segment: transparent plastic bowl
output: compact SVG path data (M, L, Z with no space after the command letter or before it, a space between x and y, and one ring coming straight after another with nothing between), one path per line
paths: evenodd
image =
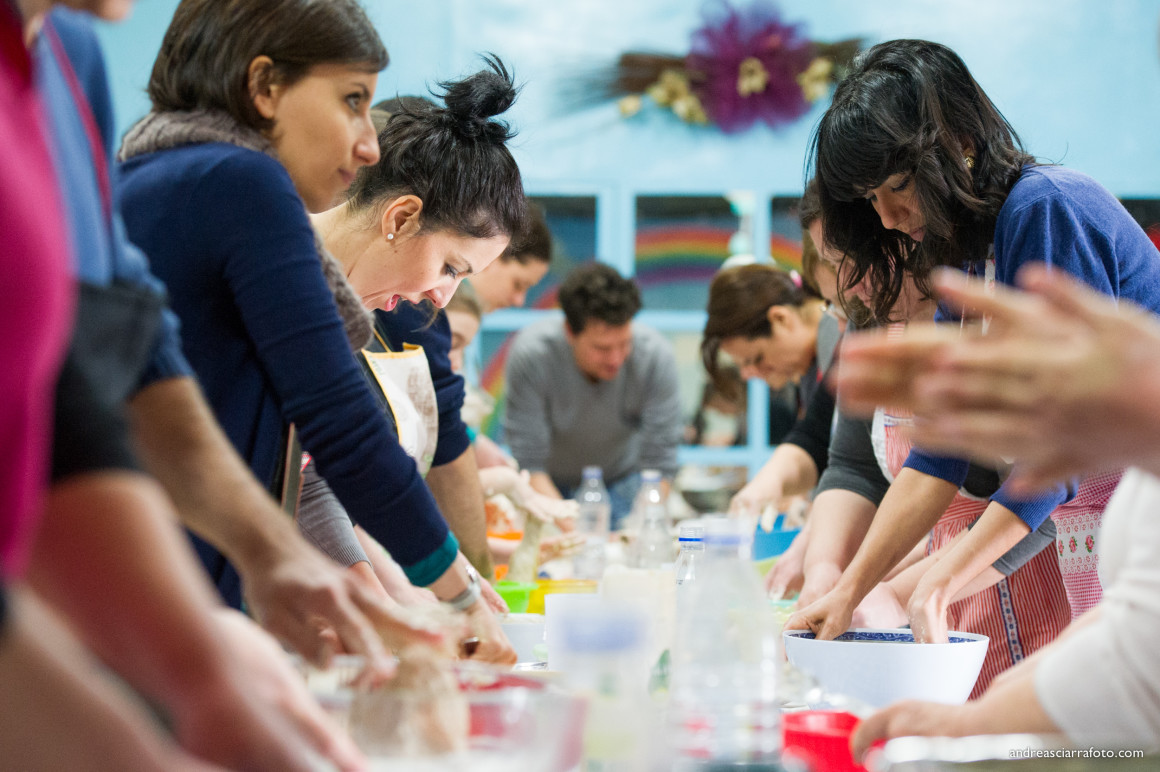
M485 772L492 769L534 772L565 772L576 768L582 759L585 700L536 679L471 663L457 663L452 666L461 692L467 703L469 728L465 750L451 754L426 745L421 732L403 728L402 717L412 717L431 708L428 697L406 690L375 695L375 709L382 711L383 732L365 747L373 770L443 771ZM327 671L306 668L307 687L338 722L349 729L351 707L356 695L350 683L361 667L361 657L342 657Z

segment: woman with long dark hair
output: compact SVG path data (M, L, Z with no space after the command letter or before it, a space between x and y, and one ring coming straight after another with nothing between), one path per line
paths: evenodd
M1104 293L1160 309L1160 257L1144 233L1113 196L1088 177L1061 167L1039 164L1024 151L1014 131L953 51L937 43L902 39L874 46L856 62L820 123L813 141L827 244L846 255L845 281L870 285L873 312L885 322L908 272L928 295L931 269L947 265L1008 285L1021 265L1041 261L1074 275ZM879 447L895 478L862 547L833 590L790 622L831 638L846 629L854 606L933 525L931 548L958 542L920 581L910 599L908 612L918 640L941 640L949 624L962 628L977 622L991 637L992 664L985 666L977 691L995 675L995 665L1020 661L1051 628L1047 618L1056 613L1038 601L1015 603L1016 574L989 590L990 601L977 595L952 606L949 600L974 582L982 570L1050 515L1059 527L1060 565L1074 616L1098 602L1100 591L1095 572L1099 518L1119 474L1097 475L1033 498L1020 497L1003 486L974 509L966 508L952 521L945 516L966 474L967 460L933 456L911 448L900 430L908 419L879 412Z

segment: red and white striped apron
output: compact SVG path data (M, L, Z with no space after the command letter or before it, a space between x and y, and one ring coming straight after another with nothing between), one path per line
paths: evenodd
M990 640L981 673L971 694L972 699L982 694L997 675L1056 638L1072 617L1056 556L1046 548L1021 568L995 585L950 605L948 612L948 629L986 635ZM878 410L873 423L874 447L884 473L891 480L901 470L912 446L899 429L911 419L901 412ZM931 531L926 551L930 554L949 542L982 515L989 501L967 495L960 491Z

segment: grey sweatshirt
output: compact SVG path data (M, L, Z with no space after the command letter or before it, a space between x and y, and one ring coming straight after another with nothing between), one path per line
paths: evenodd
M657 331L633 322L633 350L615 379L594 384L579 370L564 330L563 318L550 318L529 325L516 336L507 360L504 429L514 457L526 470L547 472L557 485L572 488L579 484L584 465L600 465L606 481L613 482L641 469L654 468L671 477L677 470L677 449L682 427L676 363L671 344Z

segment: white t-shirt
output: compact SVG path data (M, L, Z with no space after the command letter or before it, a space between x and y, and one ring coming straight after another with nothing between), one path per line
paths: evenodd
M1102 523L1099 574L1105 589L1097 620L1047 650L1035 673L1035 687L1039 700L1050 717L1077 745L1110 744L1149 749L1160 748L1160 480L1136 468L1125 473L1105 512Z

